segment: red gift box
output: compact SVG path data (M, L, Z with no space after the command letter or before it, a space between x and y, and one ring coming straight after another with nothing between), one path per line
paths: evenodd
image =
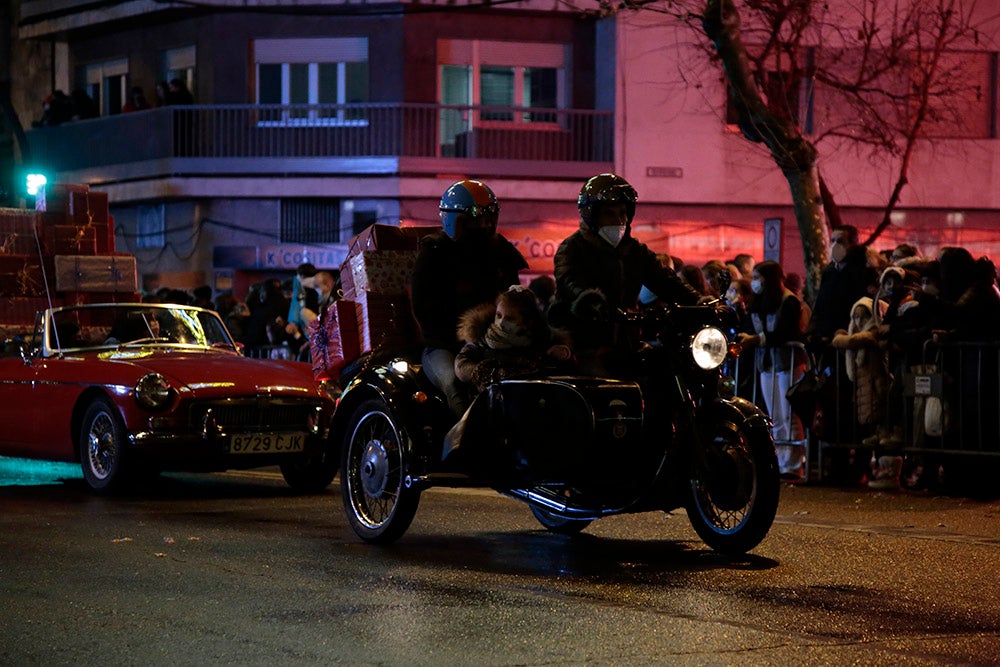
M44 276L41 263L36 255L0 255L0 296L21 297L29 297L44 296L45 292Z
M5 297L0 299L0 309L4 314L3 318L5 323L12 324L34 324L37 313L48 308L48 301L43 297Z
M394 294L380 294L369 292L362 292L357 295L356 306L360 351L367 352L377 349L390 349L407 348L419 343L420 338L407 293L403 292Z
M38 249L37 242L33 234L25 234L10 232L0 232L0 254L29 255L37 253Z
M406 234L400 226L381 224L372 224L347 242L348 257L359 253L380 250L411 250L416 248L416 239Z
M97 228L93 226L59 225L48 225L43 227L43 241L46 252L55 255L93 255L97 253Z
M359 356L358 331L353 302L341 300L330 305L320 318L307 325L314 378L320 380L336 378L345 364Z

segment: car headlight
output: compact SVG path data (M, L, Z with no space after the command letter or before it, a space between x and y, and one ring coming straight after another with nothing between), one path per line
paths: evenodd
M169 405L173 397L173 390L166 378L158 373L149 373L138 380L135 389L136 400L139 404L148 409L160 409Z
M728 341L725 335L720 329L713 327L705 327L695 334L691 343L691 350L695 362L701 369L711 370L719 367L725 359L728 351Z

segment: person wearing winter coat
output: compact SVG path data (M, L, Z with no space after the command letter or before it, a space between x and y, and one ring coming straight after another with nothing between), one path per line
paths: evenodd
M877 425L884 411L884 404L889 378L887 358L877 334L877 322L874 311L874 303L871 297L862 297L856 301L851 311L851 319L847 331L841 330L834 335L831 345L836 349L845 350L845 368L847 376L854 386L855 405L858 423L862 425ZM880 314L886 307L885 302L879 301Z
M545 369L566 364L571 360L572 352L564 340L552 332L544 318L533 293L526 287L514 285L497 297L495 304L482 304L466 311L459 319L458 335L465 343L455 359L455 374L457 379L473 387L478 395L494 382L509 378L537 374ZM474 407L470 407L445 439L444 456L459 446L466 419Z
M876 426L875 434L863 440L861 444L877 446L889 435L882 430L882 419L887 408L887 398L890 381L888 357L884 349L884 342L878 333L878 323L875 312L875 302L869 297L863 297L857 301L852 309L851 322L847 331L838 331L830 344L837 349L846 350L845 363L847 376L853 384L856 414L858 423L863 426ZM871 476L868 483L870 488L898 488L903 461L901 456L884 453L879 456L873 448ZM879 317L883 316L889 305L883 301L878 301Z
M477 392L483 391L488 384L507 378L533 374L556 362L568 362L571 357L570 347L563 342L555 342L553 334L546 323L530 290L518 284L500 295L495 304L483 304L465 312L459 320L458 335L465 343L455 360L456 378L473 386Z
M784 285L784 273L780 264L769 259L754 265L751 282L752 297L747 310L755 333L740 333L737 338L745 348L756 348L756 366L764 402L771 417L773 437L778 444L779 464L782 474L797 475L801 472L804 447L788 443L804 440L803 427L798 417L793 414L786 397L789 387L806 370L804 353L787 344L802 341L801 314L801 301Z
M554 258L554 274L557 286L556 300L549 312L550 322L569 331L583 372L597 374L606 373L612 350L627 349L632 341L620 338L618 329L609 318L614 311L636 309L639 304L639 295L643 285L664 302L686 305L695 305L702 295L681 281L677 274L662 264L652 250L631 236L631 228L637 196L633 187L623 178L614 174L599 174L586 182L580 192L577 203L581 218L579 229L561 243Z
M443 195L439 206L443 230L422 238L411 281L412 307L424 340L422 359L423 371L434 385L441 390L457 419L468 405L468 394L454 372L455 356L462 347L456 333L459 316L471 307L484 303L493 304L497 296L509 286L519 282L519 272L527 267L527 263L518 250L497 231L500 206L493 191L481 181L463 180L451 185Z

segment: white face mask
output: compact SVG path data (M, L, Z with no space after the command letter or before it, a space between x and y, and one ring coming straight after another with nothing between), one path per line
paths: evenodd
M617 247L626 234L627 226L625 225L607 225L599 228L598 235L613 247Z
M759 295L763 292L763 286L761 280L757 279L753 279L750 284L752 292Z
M834 262L838 263L843 262L846 256L847 250L845 246L841 243L837 243L832 245L831 252L831 256Z

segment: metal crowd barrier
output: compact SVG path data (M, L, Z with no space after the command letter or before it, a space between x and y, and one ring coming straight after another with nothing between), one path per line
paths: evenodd
M815 476L816 455L810 424L806 424L791 411L791 407L786 398L787 391L803 374L812 370L811 358L801 342L792 342L779 346L758 348L745 350L735 366L734 379L737 394L761 407L772 418L772 431L779 456L779 465L785 478L795 481L806 481Z
M841 459L850 458L850 466L856 471L865 471L873 450L897 452L905 456L924 457L953 471L952 477L975 476L977 467L987 469L1000 463L1000 342L954 342L936 343L928 340L921 353L914 355L892 355L889 359L888 374L882 411L877 419L865 421L861 418L854 385L846 374L846 351L828 348L815 363L818 370L826 373L827 380L817 418L807 427L808 480L827 481L835 451ZM893 438L884 439L895 431Z
M243 351L244 356L252 358L261 359L296 360L295 352L289 347L285 345L263 345L265 346L245 347Z

